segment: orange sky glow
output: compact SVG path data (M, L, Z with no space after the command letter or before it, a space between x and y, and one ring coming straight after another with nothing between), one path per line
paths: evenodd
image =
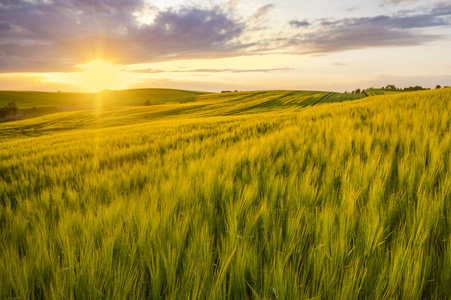
M150 88L176 88L209 91L234 90L284 89L331 90L340 91L392 84L399 86L420 85L432 88L435 84L451 85L451 5L445 2L380 0L374 1L347 0L339 3L331 0L314 2L305 0L289 3L277 0L270 3L260 0L251 2L219 0L186 2L177 0L161 1L137 0L69 1L38 0L32 1L18 0L14 2L0 2L0 90L29 90L98 92L107 89Z

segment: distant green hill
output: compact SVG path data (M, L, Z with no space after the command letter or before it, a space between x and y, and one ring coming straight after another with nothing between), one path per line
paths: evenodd
M214 117L219 116L233 116L254 114L283 113L292 113L300 111L304 107L359 99L364 98L363 94L357 95L329 92L307 91L264 91L238 92L219 94L207 94L203 93L172 90L128 90L117 92L104 92L98 95L98 104L108 101L109 106L101 105L102 109L92 109L96 106L86 107L81 104L77 110L61 106L41 108L33 116L33 109L24 110L27 115L16 121L0 124L1 139L11 137L37 136L57 131L113 127L125 125L159 121ZM143 102L144 97L149 95L165 104L145 106L124 105L125 102L138 104ZM61 107L60 111L54 107Z
M194 101L197 97L208 93L203 92L167 89L134 89L128 90L113 91L107 90L97 93L74 93L52 92L16 91L0 91L0 106L3 106L10 102L15 102L18 107L22 109L32 108L66 106L70 106L75 107L79 106L86 107L96 106L100 104L103 106L116 106L143 105L148 101L152 104L166 103L171 102L189 102Z
M84 110L102 107L107 108L115 107L152 105L170 103L184 103L196 101L199 96L209 94L205 92L192 91L169 89L134 89L130 90L123 90L117 91L107 90L97 93L74 93L52 92L20 91L0 91L0 108L5 106L12 101L19 107L19 113L15 116L7 118L0 118L0 121L9 121L20 118L21 119L38 117L44 115L65 111Z

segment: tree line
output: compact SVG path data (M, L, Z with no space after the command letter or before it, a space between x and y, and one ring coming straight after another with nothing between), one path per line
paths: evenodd
M413 91L426 90L430 90L430 88L425 88L419 85L401 88L397 88L395 85L391 84L381 88L379 88L383 90L394 91ZM350 92L345 91L347 92L344 93L359 94L366 94L367 91L375 88L370 87L372 88L362 89L357 89ZM440 89L443 87L440 85L436 85L435 89ZM450 88L450 86L445 86L442 88Z

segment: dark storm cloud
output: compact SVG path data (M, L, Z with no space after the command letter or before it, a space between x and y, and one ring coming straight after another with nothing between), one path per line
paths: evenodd
M441 26L449 26L451 23L450 19L451 15L451 4L437 3L434 8L425 13L400 13L393 15L383 15L372 17L339 19L341 20L327 19L318 20L310 26L315 30L294 35L291 39L286 41L286 46L290 46L296 48L301 53L325 53L364 48L375 47L406 46L424 44L433 40L442 38L441 36L424 34L418 30ZM292 21L289 24L293 26Z
M181 57L186 58L194 57L225 56L246 46L232 40L240 35L245 25L228 16L226 12L217 7L202 9L191 7L184 7L177 10L171 9L158 12L152 25L140 25L135 19L133 13L143 8L143 2L135 0L56 0L52 2L38 1L30 2L19 0L0 0L0 72L15 71L50 71L71 69L77 64L97 58L102 58L119 63L135 63Z

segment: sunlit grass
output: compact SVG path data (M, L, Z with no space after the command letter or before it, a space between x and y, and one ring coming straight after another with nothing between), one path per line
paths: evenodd
M0 91L0 106L4 106L13 101L20 108L60 107L84 109L96 106L96 98L100 96L105 100L103 104L104 107L123 106L142 106L148 100L150 104L171 103L183 103L195 101L198 96L210 93L191 91L168 89L134 89L130 90L107 90L97 93L82 93L52 92L6 91Z
M177 122L193 119L223 116L231 116L255 114L275 115L295 113L308 106L313 106L330 103L360 99L365 96L326 92L296 91L272 91L242 92L223 94L209 94L178 90L143 90L107 91L96 94L74 94L79 104L85 104L91 103L92 106L73 106L74 111L64 112L52 110L48 110L49 114L38 118L24 119L9 123L0 124L0 139L19 138L26 136L38 136L58 131L112 127L149 122ZM142 106L147 96L154 105ZM35 100L31 97L35 94L24 93L29 97L27 106ZM49 101L69 101L69 98L56 98ZM18 95L2 92L13 98L21 99ZM85 102L88 96L92 97L89 102ZM39 94L38 102L43 96ZM133 103L133 105L126 105L126 103ZM2 95L0 91L0 100Z
M193 298L338 299L447 299L451 293L451 222L449 218L451 193L451 135L450 131L451 91L443 90L380 96L353 102L307 106L288 96L273 98L263 93L246 97L238 93L204 101L181 105L102 110L100 116L92 116L93 112L69 112L2 124L0 130L4 138L0 143L0 293L3 298L149 298L188 299ZM34 129L36 137L26 137Z

